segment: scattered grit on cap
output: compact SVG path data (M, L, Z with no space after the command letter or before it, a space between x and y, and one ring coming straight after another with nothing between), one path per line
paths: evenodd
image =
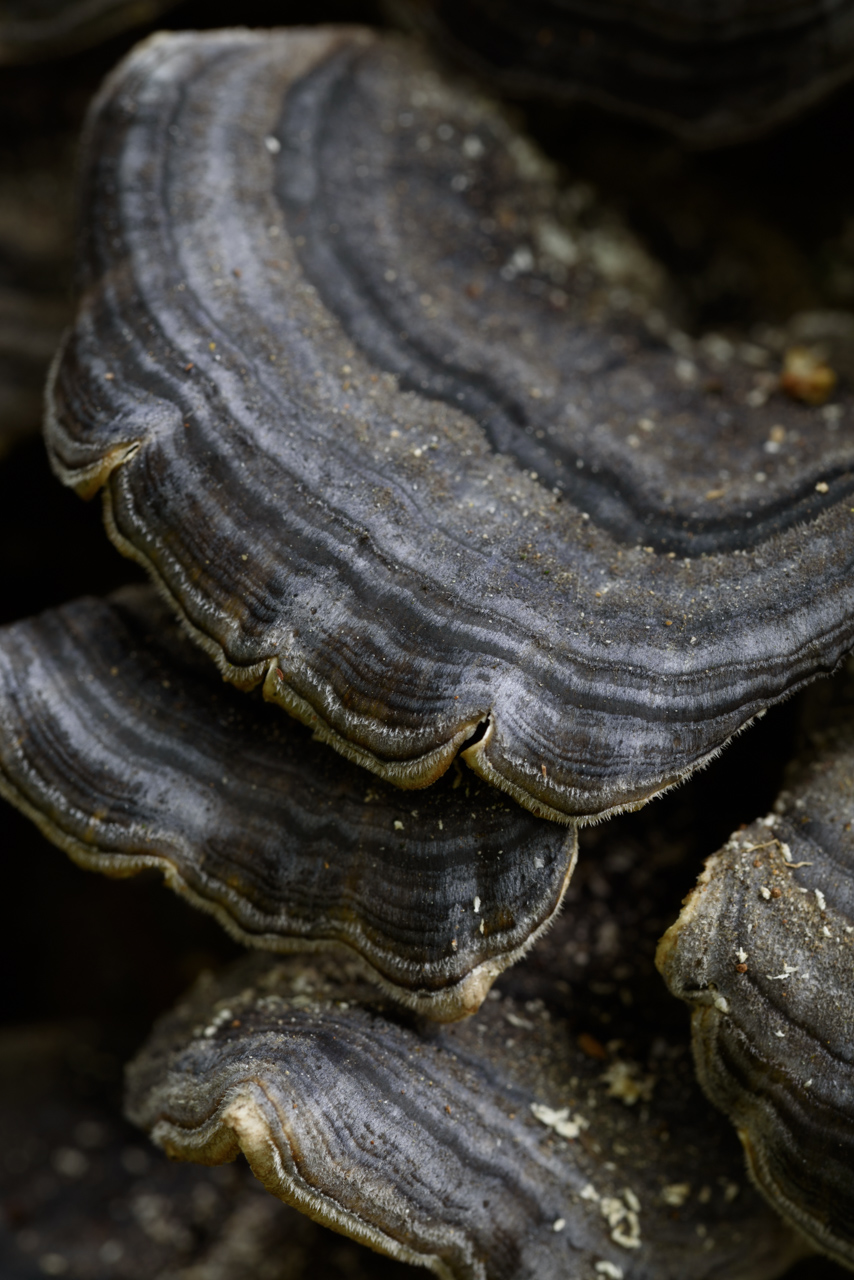
M576 1035L576 1015L540 998L487 1000L476 1018L444 1028L411 1026L378 1000L372 989L326 959L254 957L195 989L156 1029L127 1074L127 1114L174 1158L214 1164L230 1161L241 1151L268 1190L323 1222L401 1260L417 1262L448 1280L564 1280L568 1275L617 1280L683 1280L684 1275L766 1280L781 1275L804 1248L748 1183L736 1139L703 1098L680 1048L665 1031L653 1075L636 1066ZM556 959L571 933L571 917L565 917L542 944ZM548 969L526 987L550 995ZM524 961L501 980L511 985L533 962Z
M692 340L668 326L662 274L606 209L577 210L569 187L488 101L442 77L424 54L402 40L346 28L156 37L141 46L112 74L93 109L85 139L77 319L54 369L46 438L57 475L85 495L103 489L108 530L119 548L142 563L229 680L263 691L347 756L405 788L426 787L463 751L472 769L537 813L566 822L638 805L703 764L758 713L837 661L854 643L854 490L851 396L822 409L757 386L763 349Z
M423 795L414 796L377 779L315 741L302 726L261 701L225 686L212 665L184 636L152 588L129 588L106 600L85 599L0 630L0 793L36 821L46 835L85 867L121 877L155 866L172 888L215 917L242 942L276 951L347 945L394 997L432 1018L455 1019L476 1010L496 976L526 950L555 915L576 859L576 831L539 819L467 772L458 769Z
M692 1006L693 1040L699 1078L710 1099L731 1117L744 1145L751 1173L770 1202L820 1249L851 1269L854 1265L854 1018L851 1011L854 986L854 733L850 719L794 765L773 813L740 831L709 860L678 921L664 934L657 962L671 990Z

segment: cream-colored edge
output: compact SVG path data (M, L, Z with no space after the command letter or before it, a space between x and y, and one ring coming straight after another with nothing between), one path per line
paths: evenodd
M460 754L474 772L535 815L560 824L590 825L619 814L638 810L650 800L671 790L714 760L736 736L748 728L764 709L749 719L718 746L663 785L654 786L643 796L586 815L557 809L497 771L485 757L485 750L494 733L495 713L490 707L465 723L446 742L423 755L404 761L388 761L344 738L319 713L308 700L286 684L278 672L289 663L274 655L242 668L227 661L222 647L194 625L149 558L120 533L114 521L111 492L107 483L113 471L132 458L144 444L143 438L116 445L98 462L85 469L72 470L61 465L51 446L51 436L59 431L53 409L51 392L69 333L65 333L50 368L45 391L45 439L52 468L61 482L88 499L102 488L104 526L111 541L123 555L140 565L190 638L213 659L224 679L242 689L253 689L262 679L264 699L276 703L312 730L316 739L331 746L345 757L402 789L422 789L439 780L457 755L460 747L480 725L486 725L483 737Z
M725 1016L712 1003L703 1003L694 1009L691 1016L693 1054L697 1079L709 1100L732 1122L743 1148L746 1170L750 1180L770 1206L794 1232L802 1247L799 1256L804 1257L819 1253L832 1259L848 1269L854 1269L854 1251L840 1252L836 1240L792 1201L770 1174L764 1143L754 1133L749 1123L744 1122L746 1107L730 1110L721 1106L710 1083L709 1060L719 1025Z
M286 663L277 655L244 668L228 663L221 646L194 626L148 557L121 535L114 522L109 487L103 487L104 521L109 537L119 551L145 569L158 592L192 640L213 659L225 680L243 689L253 688L263 678L263 696L312 729L315 739L329 745L345 757L402 789L422 789L438 781L459 753L474 773L510 796L524 808L538 816L564 825L591 825L624 812L634 812L659 795L663 795L715 760L731 741L765 713L763 709L736 729L725 741L663 785L652 788L641 798L613 805L592 814L571 813L554 808L497 771L487 759L484 752L496 729L493 709L487 709L464 724L446 743L423 755L404 762L387 761L343 738L302 695L298 694L277 674ZM483 737L460 753L459 748L479 726L487 725ZM134 449L114 461L112 470L138 450Z
M813 1219L809 1218L783 1191L779 1183L772 1178L768 1168L764 1142L756 1142L750 1129L736 1124L736 1129L745 1153L747 1170L752 1182L770 1205L787 1222L795 1228L804 1241L804 1253L821 1253L849 1270L854 1269L854 1247L840 1252L838 1240Z
M199 910L215 918L230 936L243 945L280 954L344 950L357 961L369 979L396 1002L437 1022L454 1022L470 1016L479 1008L496 978L528 952L538 938L555 922L577 860L578 846L573 832L573 852L559 892L550 913L519 946L480 963L461 979L434 993L408 989L395 983L385 975L348 938L324 939L288 938L276 933L251 933L244 931L222 904L203 897L190 887L165 854L103 854L66 832L32 804L0 770L0 795L32 821L47 839L64 851L76 864L86 870L99 872L116 879L128 878L142 870L151 868L160 871L167 886Z
M803 1237L804 1247L801 1256L808 1256L817 1250L850 1269L854 1266L854 1249L847 1254L841 1253L830 1243L826 1233L803 1213L782 1191L779 1184L770 1176L764 1143L755 1141L750 1127L743 1122L743 1114L736 1116L720 1105L711 1081L709 1061L718 1027L726 1015L715 1006L713 993L700 993L689 997L677 996L691 1007L692 1046L697 1078L708 1099L732 1121L743 1147L748 1175L769 1205L776 1212ZM704 894L729 857L723 850L708 857L696 884L685 898L680 914L660 938L656 952L655 963L672 994L676 995L668 978L669 969L679 943L679 934L683 928L689 927L701 909Z
M173 1158L211 1164L231 1162L242 1150L253 1173L269 1192L324 1225L400 1261L430 1269L443 1280L462 1280L462 1273L453 1272L438 1255L420 1253L395 1240L353 1213L343 1209L329 1197L308 1186L303 1180L286 1172L281 1156L257 1107L243 1090L231 1089L209 1121L197 1128L188 1131L162 1118L154 1124L149 1136ZM283 1137L288 1140L286 1125L258 1079L250 1082L265 1095L279 1118ZM485 1279L482 1266L473 1275Z

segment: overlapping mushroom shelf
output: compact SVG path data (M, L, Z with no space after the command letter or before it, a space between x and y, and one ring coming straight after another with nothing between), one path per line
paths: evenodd
M257 34L235 32L155 38L137 49L108 80L90 120L85 147L78 315L54 374L47 437L54 469L84 494L104 488L108 528L118 547L144 564L230 681L263 690L346 755L406 788L431 784L462 748L470 767L535 811L553 818L588 817L641 803L703 763L757 713L839 659L854 641L851 399L845 393L830 414L769 392L762 348L694 343L665 319L663 275L605 209L590 207L482 96L443 78L419 50L401 40L340 28Z
M184 637L151 588L130 588L105 601L86 599L0 630L0 790L81 865L119 877L158 867L171 887L214 916L244 943L277 950L344 944L361 957L379 981L401 1001L437 1018L458 1018L478 1007L496 975L521 955L554 916L575 862L576 833L534 816L460 769L415 799L342 759L272 708L223 684L211 663Z
M4 1280L30 1280L42 1276L119 1276L124 1280L223 1276L230 1280L296 1280L319 1274L326 1280L413 1280L413 1271L346 1242L269 1197L244 1164L217 1169L175 1164L150 1146L120 1115L121 1068L116 1056L115 1026L87 1023L63 1022L4 1028L0 1041L0 1142L10 1157L0 1165L0 1190L10 1218L0 1238L0 1266Z
M669 3L614 0L543 0L534 6L515 0L387 0L387 10L434 36L438 51L449 52L507 93L565 103L579 98L663 125L694 145L721 145L761 133L826 95L854 75L854 6L847 0L832 6L813 0L790 4L745 3L741 0L727 0L712 7L697 0L673 0Z
M771 1203L821 1249L849 1268L854 1267L854 1024L851 1011L854 986L854 737L849 706L848 726L836 726L793 766L773 813L740 831L709 860L679 919L662 938L657 961L672 991L690 1004L698 1076L709 1097L731 1117L743 1141L752 1175Z
M749 1186L736 1140L701 1094L693 1079L681 1019L673 1027L668 998L653 979L648 898L661 903L668 893L667 878L648 874L642 857L634 877L636 893L605 900L580 891L534 953L501 978L501 988L470 1021L439 1029L404 1017L350 971L323 958L253 958L201 983L158 1026L127 1074L127 1111L172 1157L220 1164L243 1152L268 1190L355 1239L458 1280L565 1280L566 1276L621 1277L625 1280L683 1280L686 1275L763 1278L780 1275L804 1247Z

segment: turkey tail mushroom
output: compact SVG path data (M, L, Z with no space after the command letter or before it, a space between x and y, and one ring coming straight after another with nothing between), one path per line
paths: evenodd
M103 489L108 530L117 546L144 565L226 677L244 688L255 685L345 755L404 788L424 788L443 773L459 751L482 777L543 817L585 820L639 805L702 765L763 709L836 662L854 643L854 461L850 432L827 433L821 411L776 394L754 404L755 369L731 342L697 343L664 319L662 273L609 211L594 206L580 219L552 167L487 101L445 78L413 44L346 27L305 31L159 36L140 46L107 80L85 134L78 316L52 376L46 438L56 474L85 495ZM804 441L794 464L764 449L780 430ZM835 410L849 423L853 399L843 390Z
M772 814L739 831L711 858L679 917L660 941L658 964L671 990L692 1008L693 1043L699 1078L709 1098L731 1118L741 1138L754 1179L772 1205L822 1251L854 1270L854 836L854 735L850 721L845 729L838 728L794 767Z
M728 1280L767 1280L781 1274L803 1249L750 1188L742 1185L739 1154L675 1056L663 1059L651 1103L632 1109L603 1086L601 1068L569 1033L572 1022L511 998L485 1004L475 1020L440 1030L407 1025L344 969L305 957L277 964L256 956L216 980L203 981L157 1029L127 1073L127 1114L174 1158L218 1165L243 1152L266 1189L324 1223L400 1260L419 1263L448 1280L564 1280L569 1275L622 1277L626 1280L679 1280L727 1275ZM708 1191L697 1195L698 1175Z
M372 777L318 743L297 723L223 684L213 667L185 637L151 588L130 588L106 600L85 599L0 630L0 791L79 864L118 877L157 867L170 887L216 918L241 942L276 951L345 945L395 998L431 1017L454 1020L476 1010L496 976L519 957L554 918L575 862L576 831L538 819L475 778L448 777L413 804L412 796Z

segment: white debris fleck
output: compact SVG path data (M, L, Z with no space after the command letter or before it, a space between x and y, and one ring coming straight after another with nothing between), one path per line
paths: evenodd
M721 1013L729 1013L729 1007L728 1002L724 996L718 994L714 998L714 1005Z
M824 925L822 929L823 935L829 938L832 938L832 933L830 929L827 925Z
M676 1183L665 1186L662 1190L661 1195L664 1202L669 1205L675 1207L681 1207L689 1197L691 1190L691 1185L688 1183Z
M473 901L473 910L475 914L480 914L481 900L479 896L476 896Z
M501 270L502 277L506 279L511 280L521 273L527 273L533 271L535 264L534 256L529 246L521 245L516 247L507 262Z
M814 894L820 911L826 911L826 900L823 892L819 889L814 889Z
M781 1038L785 1038L785 1034L781 1029L776 1029L774 1033L776 1037Z
M628 1249L639 1248L641 1244L639 1219L637 1210L632 1209L618 1197L603 1197L600 1201L600 1211L611 1229L611 1239L622 1247Z
M534 1022L508 1011L505 1015L506 1020L513 1026L521 1029L530 1030L534 1029Z
M581 1190L579 1194L581 1199L594 1202L598 1202L600 1197L592 1183L587 1183Z
M595 1270L598 1274L609 1278L609 1280L623 1280L624 1272L620 1267L608 1261L600 1261L595 1264Z
M768 888L764 886L760 886L760 893L765 900L770 900L771 896L771 892Z
M629 1107L640 1100L649 1101L656 1081L655 1076L649 1075L644 1076L637 1065L630 1062L615 1060L602 1074L601 1078L608 1087L608 1096L619 1098Z
M204 1028L202 1034L204 1038L212 1038L221 1027L227 1022L232 1020L234 1016L232 1010L228 1008L224 1008L215 1014L208 1026Z
M404 830L404 825L401 820L395 820L393 825L395 830Z
M566 1226L566 1220L563 1218L557 1218L552 1225L552 1230L557 1233L563 1231Z
M639 1213L641 1209L640 1203L636 1195L631 1188L624 1188L623 1194L623 1198L629 1209L635 1212Z
M281 150L281 144L277 138L273 136L267 136L264 140L264 144L269 153L274 155L279 153Z
M777 819L777 815L771 813L759 820L759 824L767 828L773 827Z
M792 862L791 850L789 845L781 841L779 846L783 857L787 862Z
M626 1227L621 1226L611 1230L611 1239L617 1244L627 1249L640 1248L641 1244L640 1231L640 1225L636 1214L629 1211L626 1216Z
M576 265L580 256L579 246L566 229L549 219L542 219L536 229L539 248L541 252L554 259L566 267L572 267Z
M738 959L740 963L746 963L748 959L748 953L741 948L739 948L736 953Z
M784 980L798 972L797 967L790 966L788 963L784 963L784 970L781 974L775 975L766 975L768 980Z
M602 1197L600 1203L600 1208L603 1216L608 1220L610 1226L612 1217L614 1226L623 1219L628 1211L627 1207L623 1203L618 1197Z
M530 1109L536 1119L568 1140L577 1138L582 1130L589 1127L589 1122L578 1114L571 1117L569 1108L553 1109L543 1104L532 1103Z

